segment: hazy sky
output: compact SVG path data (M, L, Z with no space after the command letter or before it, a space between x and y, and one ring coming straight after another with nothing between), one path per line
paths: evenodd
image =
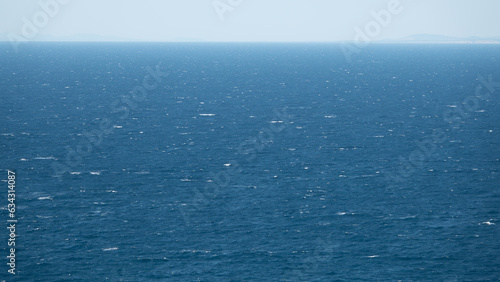
M378 24L381 30L371 29L374 33L372 40L401 38L414 34L434 34L461 37L475 36L486 37L500 37L500 0L365 0L172 0L0 0L0 38L5 41L8 35L16 34L28 40L46 40L55 37L62 39L120 39L144 41L169 41L194 39L205 41L329 41L352 40L356 34L355 27L364 30L374 18L372 12L386 11L392 15L385 26ZM391 13L387 5L392 1L392 5L400 4L397 13ZM85 34L93 36L74 36L80 34ZM48 3L45 8L42 3Z

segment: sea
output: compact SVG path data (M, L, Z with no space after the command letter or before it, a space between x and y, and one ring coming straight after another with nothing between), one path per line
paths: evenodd
M35 42L20 43L16 51L9 42L0 44L0 202L0 280L11 281L500 281L500 46L484 44L369 44L348 55L341 44L311 43L87 43ZM14 271L11 264L11 248L15 251ZM15 189L9 189L9 182L14 174Z

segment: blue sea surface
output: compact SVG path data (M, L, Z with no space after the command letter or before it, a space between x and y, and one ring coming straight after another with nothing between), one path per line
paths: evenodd
M497 45L423 44L403 45L373 44L359 51L349 63L337 44L140 43L23 43L17 54L8 43L0 43L0 154L0 176L3 193L0 234L0 279L11 281L296 281L478 281L500 280L500 82L500 49ZM8 274L7 185L7 169L16 172L16 275Z

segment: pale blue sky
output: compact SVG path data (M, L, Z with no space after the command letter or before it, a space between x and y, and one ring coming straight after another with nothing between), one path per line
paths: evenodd
M16 34L31 41L36 40L65 39L72 40L101 39L108 40L123 39L137 41L174 41L194 39L204 41L333 41L354 40L355 28L364 29L373 18L371 11L387 10L387 5L391 0L220 0L219 2L212 0L63 0L0 0L0 40L7 40L7 34ZM500 0L484 0L480 1L464 0L392 0L400 3L402 11L397 14L392 14L389 24L381 29L371 40L393 39L402 38L414 34L434 34L461 37L475 36L484 37L500 37ZM66 4L57 4L58 12L53 6L46 12L38 3L59 3L54 1L67 2ZM214 7L214 2L219 3L221 9L229 7L233 9L222 14L223 20ZM27 25L34 24L37 19L39 27L34 32ZM79 34L97 35L100 37L88 36L79 36ZM54 15L43 16L52 11Z

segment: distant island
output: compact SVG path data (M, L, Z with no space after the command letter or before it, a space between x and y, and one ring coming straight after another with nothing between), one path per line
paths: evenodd
M382 43L432 43L461 44L500 44L500 37L477 37L475 36L463 38L446 36L429 34L417 34L399 39L387 39L378 41L374 40L373 42Z
M379 40L374 38L369 42L374 43L386 43L431 44L496 44L500 44L500 37L480 37L474 36L462 38L430 34L417 34L398 39L383 39ZM61 42L142 42L143 40L128 38L124 38L112 36L106 36L91 34L76 34L65 36L55 36L35 33L32 37L28 38L21 35L4 32L5 33L0 33L0 41L12 41L9 39L15 37L17 41L22 42L32 41ZM178 37L174 38L167 38L163 40L153 40L156 42L210 42L201 38L183 37ZM326 43L350 43L350 40L339 40L337 41L319 41Z

